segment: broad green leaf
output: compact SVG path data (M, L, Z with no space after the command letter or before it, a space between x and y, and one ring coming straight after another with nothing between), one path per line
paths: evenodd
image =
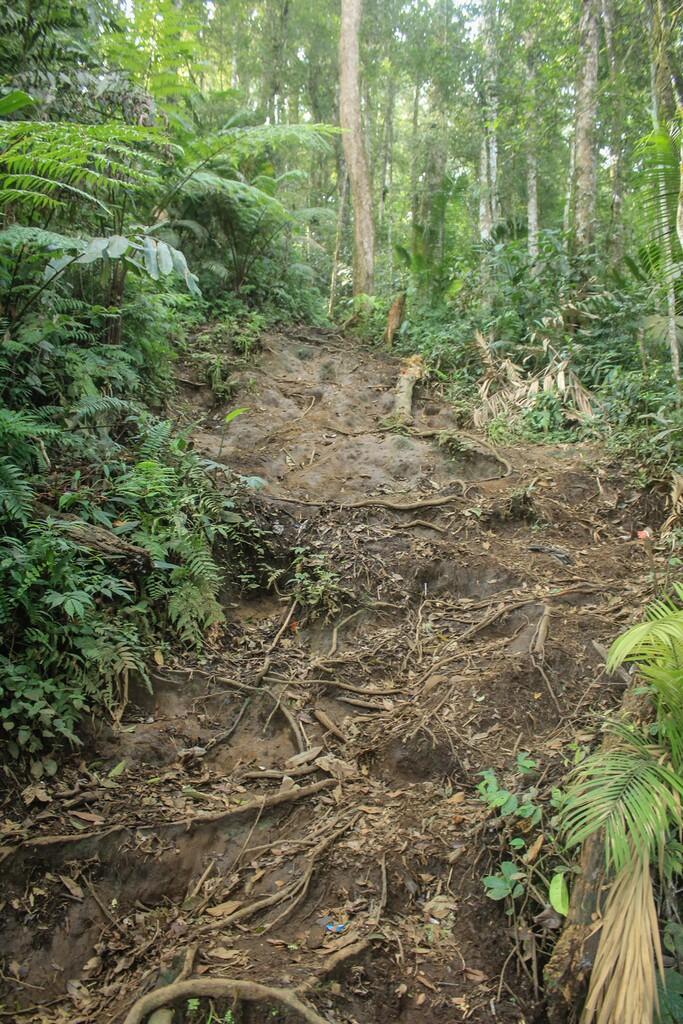
M157 259L157 249L155 241L147 235L143 240L143 252L145 268L150 277L156 281L159 277L159 271Z
M108 239L108 243L106 251L108 256L113 259L119 258L127 251L131 244L129 240L123 236L119 235L113 235Z
M157 255L159 270L165 276L171 273L173 269L173 259L168 245L162 241L157 242Z
M0 117L4 117L34 103L33 99L26 93L20 90L14 90L0 98Z
M567 915L569 908L569 892L564 872L560 872L555 874L550 883L548 895L548 899L550 904L555 911L563 916Z

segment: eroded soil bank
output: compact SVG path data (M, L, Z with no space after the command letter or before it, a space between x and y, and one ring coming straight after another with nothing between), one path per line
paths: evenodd
M296 991L325 1019L338 1024L542 1021L539 954L548 940L531 912L515 923L484 894L481 878L504 856L497 822L476 794L481 771L492 767L504 780L522 751L538 761L539 787L552 784L575 743L590 743L597 711L616 704L621 691L602 675L596 643L605 645L642 604L649 571L643 551L632 539L645 507L598 449L588 446L526 447L496 452L475 436L459 434L440 445L431 432L455 429L448 405L429 385L417 389L412 430L396 431L389 422L399 361L361 350L347 339L311 329L266 336L258 362L243 372L227 405L217 407L203 388L188 388L198 451L266 484L254 497L262 521L283 549L300 551L300 579L242 599L226 594L227 626L214 635L202 663L179 657L154 668L155 693L134 695L118 726L94 722L86 747L58 778L11 795L3 819L2 1019L77 1024L120 1022L139 995L175 979L191 949L190 977L247 979ZM296 1021L296 1014L270 1003L234 1006L234 1021ZM175 1022L201 1019L184 998L176 1007ZM222 430L225 411L238 405L250 410ZM319 596L321 613L312 617L301 602Z

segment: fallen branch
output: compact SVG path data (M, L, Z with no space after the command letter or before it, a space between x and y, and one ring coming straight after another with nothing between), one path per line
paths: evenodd
M184 824L190 827L207 823L223 821L241 816L256 811L260 813L265 809L274 807L287 802L297 801L322 790L337 785L336 780L327 779L312 784L301 789L290 789L270 795L258 798L236 808L212 814L191 816L168 823L165 827ZM141 832L151 830L161 831L160 826L142 826L137 830Z
M254 982L233 979L201 977L176 982L153 991L138 999L127 1014L123 1024L143 1024L146 1017L156 1010L174 1002L195 998L227 999L231 998L248 1002L264 1003L276 1003L288 1008L308 1024L329 1024L329 1020L324 1019L313 1009L301 1001L297 994L292 990L267 986Z
M102 526L85 522L76 515L61 513L54 509L41 503L37 503L36 511L43 516L56 521L63 526L68 537L80 546L96 552L104 558L114 558L132 561L141 566L145 566L151 563L151 555L145 548L133 544Z

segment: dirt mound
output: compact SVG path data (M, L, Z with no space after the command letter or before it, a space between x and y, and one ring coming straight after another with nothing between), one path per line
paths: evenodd
M520 751L532 752L548 780L563 762L563 749L590 729L591 715L620 695L601 681L595 642L609 642L616 622L639 605L646 568L640 548L629 540L635 505L596 448L564 446L493 452L483 439L458 433L447 403L427 384L418 389L411 427L390 421L398 361L360 350L349 341L309 330L268 336L259 363L245 373L229 405L250 410L223 429L226 406L213 408L204 397L197 449L264 483L256 498L269 525L300 559L291 589L226 604L229 622L201 666L182 661L155 669L156 693L135 695L117 729L96 722L86 748L56 781L28 786L3 823L4 912L1 925L4 1017L21 1021L80 1024L119 1022L138 996L171 982L183 969L195 979L246 979L294 992L330 1023L513 1022L539 1020L538 959L508 958L523 926L527 950L534 937L531 920L513 922L484 894L481 879L501 855L498 830L475 790L486 768L505 775ZM269 997L259 1003L214 1001L240 1022L301 1020L300 1012ZM203 1020L184 994L177 1003L175 1022ZM448 445L428 435L447 430Z

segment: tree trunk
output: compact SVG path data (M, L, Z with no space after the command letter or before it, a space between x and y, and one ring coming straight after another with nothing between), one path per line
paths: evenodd
M621 84L622 67L617 55L615 44L613 0L601 0L601 17L609 69L612 114L609 129L609 145L611 153L610 170L611 198L609 236L608 245L612 263L616 265L620 263L623 255L623 232L622 213L624 182L623 170L624 148L622 137L624 122L624 100L625 94Z
M346 199L348 187L348 175L346 169L344 169L341 186L336 234L332 268L331 274L329 298L327 311L328 317L332 317L336 296L336 290L337 278L340 254L346 204Z
M655 0L649 11L651 62L652 119L655 130L668 128L668 124L675 114L676 100L668 56L668 41L662 0ZM680 351L676 313L675 280L668 273L666 283L666 303L667 337L674 381L676 385L679 405L681 392ZM659 223L657 229L662 248L662 257L665 267L671 267L673 260L672 243L669 220L669 207L664 179L660 174L658 184L658 201L657 206ZM680 221L680 200L677 212L677 231Z
M532 143L527 150L527 235L528 253L530 261L535 264L538 258L539 250L539 226L538 203L538 167L536 154Z
M351 191L354 215L354 295L371 294L373 290L374 260L374 231L370 179L361 122L359 59L359 32L362 0L342 0L340 44L339 50L340 68L340 121L343 132L343 144Z
M490 196L489 169L489 152L487 135L485 129L480 151L479 186L479 233L480 241L484 242L490 238L493 224Z
M411 139L411 227L413 252L417 251L420 242L419 233L419 195L418 191L419 163L419 103L422 84L419 75L415 83L413 99Z
M536 263L539 251L538 177L538 169L536 120L537 116L536 101L535 72L532 53L533 38L530 33L525 41L527 53L527 81L528 103L527 146L526 168L527 176L527 241L528 255L532 264Z
M574 201L575 169L575 138L571 139L569 151L569 161L565 202L563 214L563 233L565 237L565 249L566 249L570 231L572 224Z
M596 0L582 0L582 9L579 32L579 72L577 88L575 143L576 202L575 209L575 247L578 254L586 254L591 250L594 241L597 186L597 171L594 138L598 99L598 67L599 45L598 16Z
M490 238L492 229L500 215L498 196L498 145L496 124L498 115L496 29L497 25L497 0L486 0L483 13L484 80L483 87L484 131L480 157L480 173L479 228L480 240L484 241Z
M383 129L381 173L379 203L379 227L383 227L384 221L386 200L388 192L388 181L393 143L393 122L396 86L392 78L388 84L387 105Z

